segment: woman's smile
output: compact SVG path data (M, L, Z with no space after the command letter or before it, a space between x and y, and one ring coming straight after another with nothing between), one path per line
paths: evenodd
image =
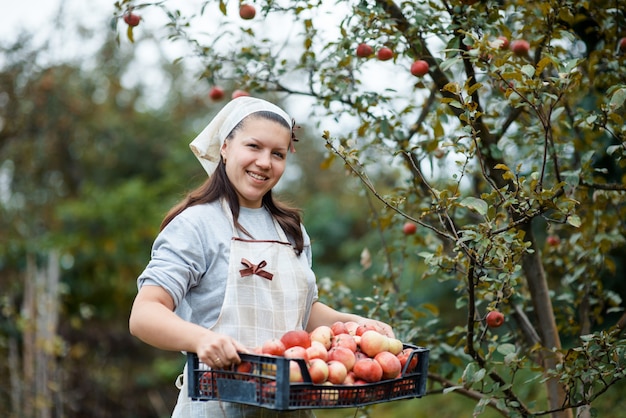
M249 171L248 170L248 175L252 177L253 179L261 181L264 181L268 179L268 178L269 177Z

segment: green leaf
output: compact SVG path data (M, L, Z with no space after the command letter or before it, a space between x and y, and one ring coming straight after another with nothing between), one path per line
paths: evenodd
M576 59L573 59L569 60L565 60L562 64L562 68L563 72L568 73L569 73L577 69L579 65L580 61L581 60Z
M463 199L459 204L470 209L475 211L484 216L488 210L488 204L481 199L469 196Z
M609 105L613 111L614 111L619 108L623 105L626 99L626 89L622 88L616 91L615 91L611 98Z
M461 62L461 60L462 60L460 56L456 55L454 58L445 60L440 63L439 66L440 67L442 71L446 71L450 68L456 64Z
M575 227L580 227L582 223L580 217L576 215L571 215L567 217L567 223Z
M597 115L594 114L590 114L592 115L587 116L585 120L586 123L592 126L597 119L598 118Z
M486 370L483 368L482 368L476 372L473 377L473 381L475 382L479 382L483 380L486 375Z
M473 362L469 363L468 363L463 373L462 378L464 382L472 382L474 376L478 369L478 367L477 363Z
M533 65L527 64L528 65L524 65L521 70L528 78L532 78L533 77L535 73L535 69Z
M517 353L516 353L512 352L514 353L509 353L505 356L504 360L504 364L509 365L517 361Z
M514 344L506 343L498 346L497 349L498 352L504 355L507 355L511 353L515 353L516 352L516 348Z
M458 389L462 389L464 387L460 385L457 386L451 386L443 389L443 394L449 393L454 391Z

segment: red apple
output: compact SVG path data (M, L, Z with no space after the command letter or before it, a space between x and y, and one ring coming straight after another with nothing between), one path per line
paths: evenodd
M239 13L240 17L245 20L250 20L254 18L256 14L256 10L254 6L249 4L243 4L240 6Z
M210 89L209 94L209 96L212 100L217 101L223 99L224 95L224 91L221 87L215 86L214 86Z
M398 355L404 348L402 341L396 338L389 338L388 341L389 342L388 347L388 351L392 353L394 355Z
M307 348L311 346L311 341L308 333L304 330L292 330L286 332L280 339L284 345L286 349L296 346Z
M370 330L379 332L378 331L378 327L377 329L373 324L369 323L364 323L366 324L359 324L359 325L356 330L356 335L358 336L362 336L366 331L370 331Z
M406 235L411 235L415 234L417 230L417 226L415 223L411 222L406 222L403 226L403 233Z
M386 61L392 59L394 55L393 51L389 48L387 47L383 47L377 51L377 58L382 61Z
M618 45L619 50L623 52L626 52L626 37L624 37L620 39Z
M257 367L260 367L260 373L262 374L275 375L277 371L278 366L275 362L274 364L270 363L266 363L262 364L257 364Z
M203 395L212 396L218 396L217 389L217 385L215 379L215 373L211 372L205 372L200 376L199 383L199 389Z
M343 384L346 385L354 385L356 378L353 371L348 371L347 374Z
M487 325L492 328L496 328L501 326L504 322L504 315L500 312L496 310L493 310L487 314L486 319Z
M336 389L328 388L324 388L320 395L320 400L324 406L332 405L336 405L339 398L339 391ZM327 381L322 384L325 386L334 386L333 382Z
M309 362L308 368L311 378L312 382L316 384L320 384L324 382L328 379L329 372L328 363L321 359L314 359Z
M388 351L384 351L377 354L374 358L381 366L383 372L382 377L384 379L391 379L396 378L401 371L402 366L400 361L397 356Z
M270 381L268 382L264 382L262 385L261 394L262 398L265 402L269 402L269 401L274 399L276 395L276 381Z
M303 382L304 380L302 373L302 371L299 363L295 361L291 360L289 363L290 372L289 375L289 381L292 382Z
M250 95L247 91L238 89L232 92L231 98L234 99L239 97L250 96Z
M328 381L334 384L343 384L347 376L348 371L346 367L343 363L339 361L334 360L328 362L329 375L328 376Z
M406 364L410 358L410 363L406 369L406 373L410 373L414 372L414 371L417 366L419 360L417 354L411 356L414 350L410 348L405 348L401 353L397 355L397 356L400 361L402 370L404 370Z
M247 361L243 361L236 366L236 371L239 373L251 373L252 371L252 363Z
M316 341L321 342L328 350L331 346L332 339L334 335L332 330L330 326L321 325L314 329L309 335L311 342Z
M510 43L510 48L513 53L518 56L527 56L530 48L530 44L525 40L515 40Z
M311 360L314 358L320 358L327 362L328 356L328 351L323 344L318 341L312 341L310 347L306 349L307 359Z
M333 347L328 352L328 362L334 361L338 361L344 364L347 371L351 371L356 361L356 354L349 349L345 347Z
M141 20L140 16L134 13L130 12L126 12L123 17L124 22L128 24L129 26L133 27L138 26Z
M509 41L507 37L503 36L499 36L497 39L501 41L500 48L501 49L507 49L509 46Z
M347 334L348 330L344 322L338 321L334 323L333 323L331 327L332 333L336 336L340 334Z
M286 348L284 344L278 339L271 339L265 342L264 342L261 348L261 352L262 354L279 356L283 356Z
M362 43L358 45L356 49L356 53L357 57L362 58L366 58L372 55L373 53L373 48L365 43Z
M332 342L332 347L344 347L349 349L353 352L357 352L357 343L354 337L349 334L340 334L334 338Z
M283 356L286 358L290 358L294 359L297 358L301 359L308 360L307 352L307 348L305 348L301 346L294 346L285 350Z
M350 335L356 335L356 329L357 329L359 325L357 322L353 321L346 321L345 324L347 330Z
M558 236L554 235L549 235L546 240L546 241L549 246L558 246L560 243L560 239Z
M383 351L388 351L389 343L389 338L386 336L376 331L370 330L361 335L360 347L361 351L370 357L373 357L377 354Z
M372 358L365 358L356 362L353 368L354 374L357 379L361 379L369 383L376 382L380 381L383 375L383 371L381 365L376 361Z
M411 74L417 77L421 77L427 74L429 70L429 63L424 60L417 60L411 65L410 70Z

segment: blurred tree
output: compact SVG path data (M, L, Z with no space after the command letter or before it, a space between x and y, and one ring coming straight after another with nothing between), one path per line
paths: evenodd
M368 0L344 2L256 1L259 12L254 21L241 21L236 11L241 2L207 1L193 16L170 9L163 3L141 3L126 0L115 2L120 15L132 6L137 13L153 8L166 12L171 39L189 41L190 54L202 64L201 76L213 85L228 83L253 93L273 92L305 98L330 151L327 164L338 157L368 191L373 224L383 232L383 245L374 258L385 259L374 278L380 286L359 307L394 323L405 337L431 347L433 391L455 391L476 399L475 415L490 406L505 416L549 415L560 417L591 414L596 399L624 377L623 286L614 279L623 262L626 177L625 165L624 102L626 98L625 50L618 44L625 27L624 0L598 1L437 0L418 2ZM465 315L448 326L439 320L439 313L451 308L446 304L410 304L417 288L406 273L417 257L429 267L422 278L444 282L456 291L455 307ZM529 382L546 383L547 404L533 402L518 380L521 371L532 373ZM381 61L373 54L356 56L357 45L366 43L376 51L385 46L393 51L393 60ZM500 309L507 317L506 328L492 329L485 324L486 313ZM418 234L402 239L397 230L408 219L421 227ZM211 18L216 24L199 32L198 20ZM340 210L329 217L322 211L315 212L334 223ZM328 288L339 299L345 295L331 284ZM125 31L130 40L141 25Z
M0 373L6 377L0 385L0 415L10 417L84 416L87 410L92 417L138 416L170 415L168 407L160 407L172 401L160 400L172 386L172 374L178 372L182 359L177 355L152 357L153 351L131 339L127 329L128 312L136 290L135 279L145 264L162 216L198 171L189 169L194 156L184 154L185 141L193 135L188 126L197 118L205 118L209 101L200 94L186 94L181 68L163 60L162 72L170 77L171 88L162 107L146 110L147 93L140 88L125 88L120 80L126 72L136 71L131 55L121 52L111 39L91 58L93 67L77 62L43 64L46 49L34 47L28 35L0 49L3 64L0 73L0 289L0 353ZM147 362L134 361L143 357Z
M0 382L0 417L140 417L169 416L177 393L173 383L185 359L178 353L164 353L139 342L128 334L128 315L136 290L136 277L148 261L150 248L164 214L188 190L204 180L204 172L188 148L188 143L222 104L207 98L208 86L196 83L181 65L162 59L159 70L165 82L156 86L141 82L130 87L121 80L145 70L131 49L122 50L110 38L87 61L43 63L50 51L34 45L31 37L24 36L0 48L0 287L0 375L8 377ZM347 179L340 168L315 175L324 159L324 148L309 137L307 126L303 124L293 174L284 180L281 192L287 199L316 202L315 193L337 194ZM360 221L350 212L358 204L347 195L341 209L347 222L342 234L333 236L341 243L364 223L367 213L354 210ZM341 271L347 257L358 257L358 247L342 258L333 254L339 243L328 241L322 260L328 271ZM323 206L313 205L304 212L313 221ZM328 225L312 221L316 236L322 236Z

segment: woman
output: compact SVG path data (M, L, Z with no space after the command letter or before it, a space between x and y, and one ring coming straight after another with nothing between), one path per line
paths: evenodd
M271 338L278 338L290 329L312 330L321 325L332 325L335 321L373 323L390 336L394 334L387 324L335 310L317 300L317 288L312 270L310 240L302 224L299 212L273 199L272 190L285 170L288 153L294 151L292 119L279 107L258 98L240 97L228 103L189 146L210 176L206 182L190 193L166 215L153 246L150 263L138 278L139 290L132 308L129 324L131 333L150 345L167 350L195 352L201 361L214 369L240 363L239 352L249 352ZM183 382L173 417L208 417L312 416L309 410L281 414L266 409L233 404L191 401L187 395L186 382Z

